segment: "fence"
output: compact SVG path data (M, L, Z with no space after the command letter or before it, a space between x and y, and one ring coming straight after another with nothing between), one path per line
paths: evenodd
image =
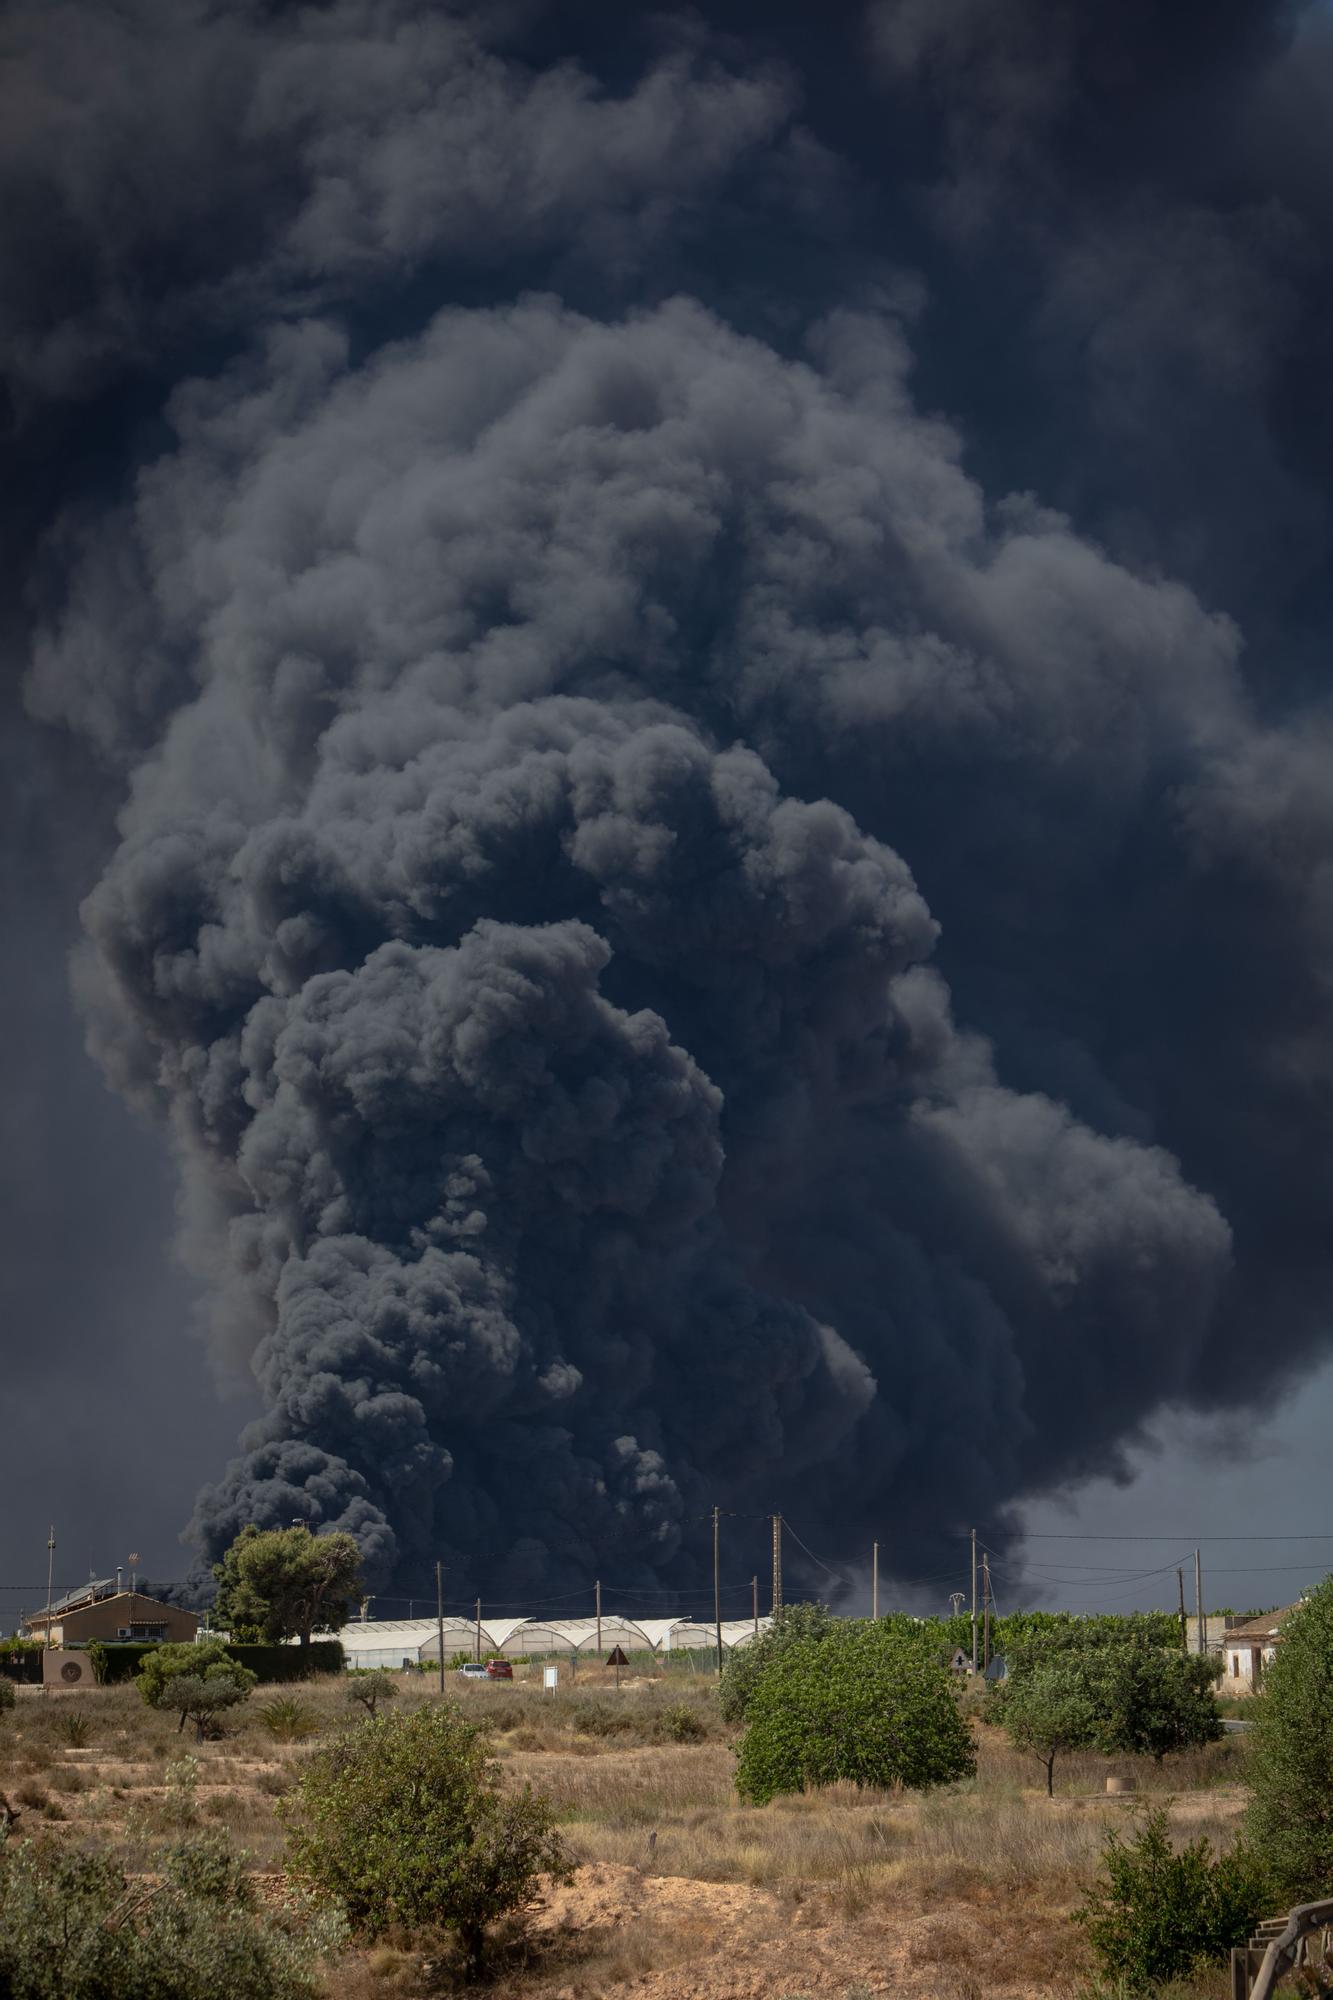
M1270 2000L1280 1979L1293 1970L1304 1970L1314 1975L1314 1992L1327 1992L1333 1964L1333 1897L1291 1909L1286 1916L1265 1921L1248 1945L1233 1949L1231 1956L1231 2000Z

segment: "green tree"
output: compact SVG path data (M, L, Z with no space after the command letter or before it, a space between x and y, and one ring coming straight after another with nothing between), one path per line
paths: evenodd
M876 1787L897 1783L923 1789L971 1775L976 1765L970 1733L957 1705L949 1674L919 1641L864 1621L842 1621L823 1637L802 1638L781 1649L768 1663L747 1699L745 1733L739 1749L736 1785L742 1796L756 1803L841 1780Z
M361 1705L372 1719L376 1713L379 1701L397 1697L398 1687L392 1675L384 1669L352 1671L346 1691L346 1698L349 1703Z
M1154 1991L1162 1982L1186 1976L1202 1963L1219 1959L1250 1936L1264 1909L1269 1891L1263 1871L1244 1845L1216 1859L1206 1837L1175 1851L1172 1847L1166 1810L1149 1809L1135 1838L1125 1842L1114 1830L1108 1835L1103 1856L1106 1878L1091 1890L1075 1919L1084 1927L1102 1971L1123 1988L1135 1992Z
M1109 1754L1151 1754L1159 1763L1165 1756L1218 1740L1224 1732L1214 1692L1221 1662L1207 1657L1166 1650L1150 1643L1134 1642L1089 1650L1082 1655L1098 1714L1098 1745Z
M722 1674L719 1691L721 1713L727 1722L744 1721L752 1694L766 1668L791 1647L802 1641L821 1641L837 1628L838 1622L827 1607L817 1602L802 1602L780 1606L771 1623L759 1637L730 1653Z
M344 1532L315 1536L304 1526L262 1531L252 1523L242 1530L213 1572L219 1586L214 1614L239 1637L252 1635L266 1643L280 1643L292 1637L307 1645L315 1631L336 1630L346 1622L361 1593L361 1558L355 1539Z
M470 1974L480 1967L488 1924L533 1902L541 1874L567 1879L571 1867L548 1801L529 1790L501 1790L499 1765L487 1753L484 1732L451 1702L437 1702L409 1713L377 1715L314 1755L301 1777L297 1798L279 1808L288 1824L288 1869L345 1908L355 1933L371 1939L391 1927L455 1930Z
M1249 1739L1248 1775L1253 1794L1248 1814L1248 1835L1269 1861L1279 1896L1292 1904L1333 1894L1333 1576L1328 1576L1286 1621L1261 1695L1254 1702L1255 1727Z
M145 1702L156 1709L178 1714L178 1731L187 1719L194 1721L200 1742L222 1712L247 1700L256 1682L256 1675L230 1658L220 1641L200 1643L164 1645L145 1656L136 1683Z
M1045 1768L1048 1796L1053 1797L1053 1775L1056 1756L1095 1744L1099 1719L1081 1656L1058 1652L997 1690L989 1705L992 1717L1002 1722L1014 1748L1034 1753Z

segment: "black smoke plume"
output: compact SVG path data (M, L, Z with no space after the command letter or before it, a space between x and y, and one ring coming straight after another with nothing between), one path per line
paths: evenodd
M1260 686L1218 577L1234 526L1170 575L1146 557L1151 508L1117 513L1113 451L1091 533L1031 493L967 469L961 429L927 405L913 371L939 382L927 302L990 284L976 232L1011 228L1031 274L1026 321L1057 347L1106 281L1097 246L1169 264L1186 209L1172 145L1132 169L1159 197L1140 235L1072 139L1081 103L1125 117L1109 10L977 9L874 5L841 48L871 106L899 98L919 121L921 157L901 171L874 121L822 128L820 62L737 8L678 22L611 85L559 34L560 10L493 20L407 4L165 9L142 0L87 26L106 73L58 74L47 16L18 9L11 55L35 108L10 141L12 259L49 212L47 257L0 319L20 442L93 410L120 474L44 534L27 687L31 712L84 738L124 788L114 849L86 904L76 981L102 1068L168 1130L181 1175L183 1249L207 1281L214 1339L253 1370L265 1411L196 1512L195 1542L211 1557L246 1520L350 1527L378 1586L417 1587L434 1557L492 1597L559 1588L611 1567L625 1585L693 1581L705 1511L784 1509L837 1550L890 1523L898 1566L911 1569L961 1520L1106 1468L1157 1408L1251 1393L1253 1313L1271 1315L1270 1383L1324 1340L1329 1275L1310 1170L1326 1167L1326 723ZM1215 251L1212 310L1233 327L1244 258L1289 240L1216 213L1195 187L1191 244ZM1259 49L1270 92L1290 35L1273 10L1241 8L1199 86L1225 98ZM1075 395L1092 434L1157 337L1146 305L1103 353L1103 400ZM1318 511L1267 429L1261 473L1307 527ZM113 400L159 382L161 431L127 437ZM1276 367L1272 316L1238 331L1253 370ZM792 279L764 247L834 236ZM1029 198L1067 151L1063 214ZM984 413L1002 385L961 371L959 401ZM1036 468L1078 501L1037 418ZM138 169L144 200L117 205L111 164Z

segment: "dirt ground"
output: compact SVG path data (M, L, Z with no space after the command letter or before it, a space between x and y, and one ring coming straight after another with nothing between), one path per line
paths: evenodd
M548 1697L535 1679L451 1687L449 1693L486 1724L505 1773L550 1795L578 1866L571 1884L551 1887L525 1922L497 1936L489 1990L502 2000L588 2000L617 1994L656 2000L798 2000L801 1995L904 1995L916 2000L1075 2000L1092 1982L1074 1911L1097 1870L1107 1829L1128 1826L1144 1795L1166 1800L1183 1836L1230 1840L1242 1808L1242 1738L1163 1764L1079 1756L1057 1768L1057 1798L1045 1798L1041 1770L978 1722L978 1778L927 1797L841 1788L756 1809L739 1805L733 1789L734 1753L708 1678L602 1680L581 1670L577 1687ZM132 1687L49 1695L27 1690L0 1727L0 1790L21 1815L15 1830L110 1846L128 1870L152 1871L155 1852L189 1826L226 1826L270 1894L281 1890L282 1832L274 1811L314 1746L357 1718L342 1680L260 1692L220 1741L197 1745L143 1705ZM396 2000L458 1986L448 1958L387 1944L328 1968L328 2000ZM403 1676L401 1703L438 1699L427 1681ZM1199 1998L1226 1990L1221 1973L1197 1986ZM1108 1796L1108 1776L1130 1789Z

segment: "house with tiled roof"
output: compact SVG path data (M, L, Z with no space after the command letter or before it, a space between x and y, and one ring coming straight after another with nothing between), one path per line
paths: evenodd
M1229 1625L1223 1640L1223 1691L1229 1693L1255 1692L1260 1686L1265 1670L1275 1658L1284 1622L1300 1607L1299 1603Z

